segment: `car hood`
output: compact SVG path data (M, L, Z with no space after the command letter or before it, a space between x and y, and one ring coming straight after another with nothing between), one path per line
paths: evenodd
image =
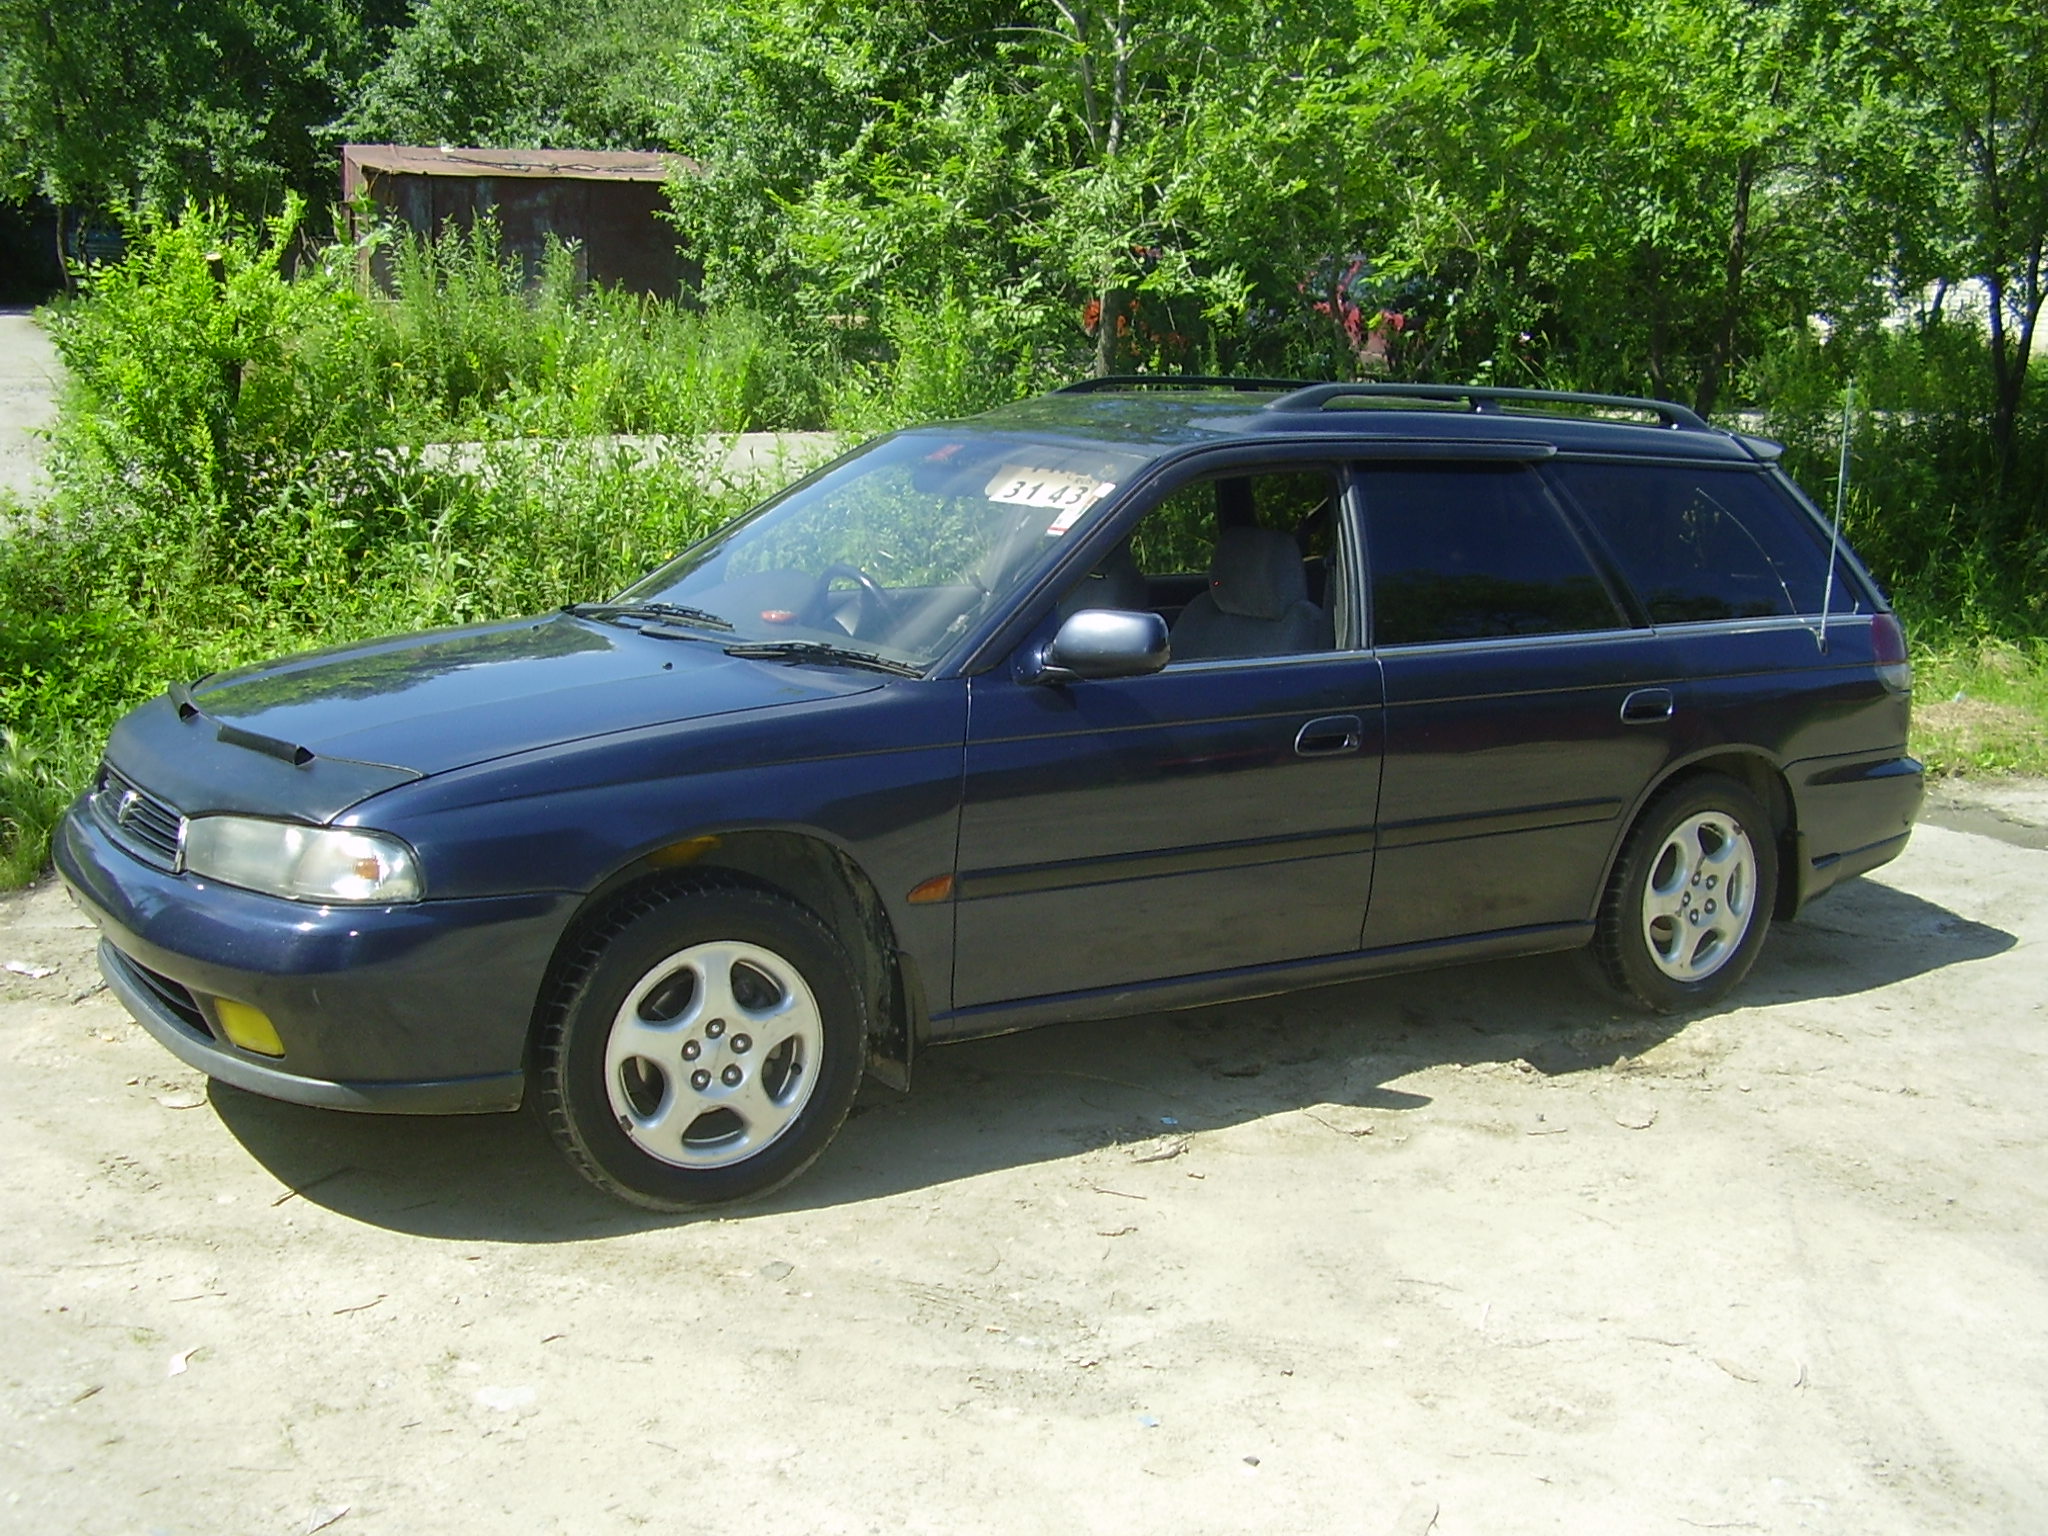
M242 732L317 754L432 773L596 735L865 691L878 685L874 677L726 657L713 635L704 640L645 637L633 629L558 614L549 618L421 634L321 652L208 678L189 692L190 703L210 719Z
M213 676L140 707L117 727L107 759L123 773L189 812L211 809L328 817L367 795L423 776L600 735L851 695L882 685L873 674L727 657L716 639L646 637L634 629L558 614L549 618L426 633L350 646Z

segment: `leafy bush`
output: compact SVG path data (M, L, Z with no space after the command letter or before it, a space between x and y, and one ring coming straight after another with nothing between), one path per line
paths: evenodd
M1756 387L1769 406L1763 430L1786 444L1788 469L1831 511L1837 481L1845 379L1856 380L1850 483L1844 532L1893 594L1916 633L1931 641L2048 634L2048 416L2048 387L2036 380L2036 406L2021 415L2014 467L2004 481L1991 433L1983 335L1968 324L1934 324L1923 329L1827 343L1804 337L1767 358Z
M396 300L366 299L352 282L356 252L332 248L293 277L284 271L293 218L253 230L202 209L136 225L125 260L96 274L86 294L46 315L72 380L54 441L52 497L0 533L0 879L23 879L42 864L49 831L117 714L174 681L277 654L426 626L492 619L612 593L742 509L744 495L716 486L694 433L822 420L822 385L787 340L745 316L701 317L615 295L576 293L558 256L536 294L527 294L481 236L401 252L402 287ZM680 435L632 445L590 435L630 428Z
M489 224L429 245L400 239L390 251L396 295L375 297L357 284L367 250L329 246L292 268L297 208L256 229L204 208L136 224L122 262L96 271L81 297L44 313L73 380L53 442L51 499L0 527L0 881L25 879L43 865L49 831L118 713L173 681L282 653L422 627L494 619L611 593L742 509L744 493L722 488L702 434L829 425L863 432L976 410L1043 389L1080 371L1074 320L1027 284L975 299L878 295L873 313L785 323L739 307L705 312L577 286L572 253L551 251L535 284L499 258ZM2048 629L2048 433L2029 409L2016 470L2000 488L1986 428L1981 335L1935 325L1918 333L1830 344L1802 336L1778 348L1749 382L1800 481L1824 501L1833 495L1841 380L1854 374L1861 403L1847 528L1936 659L1978 655L1985 636L2036 637ZM2004 741L1939 745L1940 762L2007 767L2039 762ZM2036 710L2040 689L1997 680L1997 709ZM1992 686L1949 668L1942 685L1973 700ZM2039 679L2040 650L2022 647L2018 677Z
M909 423L969 415L1055 387L1084 371L1060 319L1023 291L1012 291L973 302L953 295L935 302L886 296L870 325L849 330L848 342L866 348L866 360L841 369L832 414L835 425L877 431Z

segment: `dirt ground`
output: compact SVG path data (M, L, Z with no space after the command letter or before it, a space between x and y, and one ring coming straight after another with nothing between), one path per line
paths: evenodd
M0 1530L41 1533L801 1532L1338 1533L2042 1532L2048 1509L2048 786L2019 784L1944 800L1900 862L1841 891L1774 935L1735 1009L1651 1023L1590 1003L1564 959L1492 964L1189 1014L1047 1031L933 1052L909 1098L874 1089L823 1164L771 1204L718 1218L651 1218L585 1189L527 1116L445 1121L362 1118L280 1105L207 1083L156 1047L95 982L90 934L57 887L0 899L0 958L50 975L0 974L0 1339Z

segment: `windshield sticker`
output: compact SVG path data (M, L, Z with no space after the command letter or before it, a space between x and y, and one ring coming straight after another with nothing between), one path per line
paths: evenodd
M1062 534L1075 525L1088 508L1115 489L1115 482L1102 480L1083 474L1010 464L1002 466L985 488L984 495L993 502L1054 509L1060 514L1047 531L1052 534Z

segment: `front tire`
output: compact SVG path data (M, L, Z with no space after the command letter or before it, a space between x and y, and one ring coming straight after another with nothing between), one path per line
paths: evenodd
M1623 1000L1653 1012L1667 1013L1710 1006L1726 996L1747 975L1767 932L1778 879L1777 842L1769 815L1745 786L1725 776L1704 774L1678 782L1652 802L1631 832L1602 900L1592 952L1601 980Z
M846 950L815 915L778 892L708 876L633 896L596 925L565 964L535 1042L539 1106L559 1146L584 1176L618 1197L653 1210L677 1211L760 1195L793 1179L817 1159L845 1119L864 1067L865 1006Z

